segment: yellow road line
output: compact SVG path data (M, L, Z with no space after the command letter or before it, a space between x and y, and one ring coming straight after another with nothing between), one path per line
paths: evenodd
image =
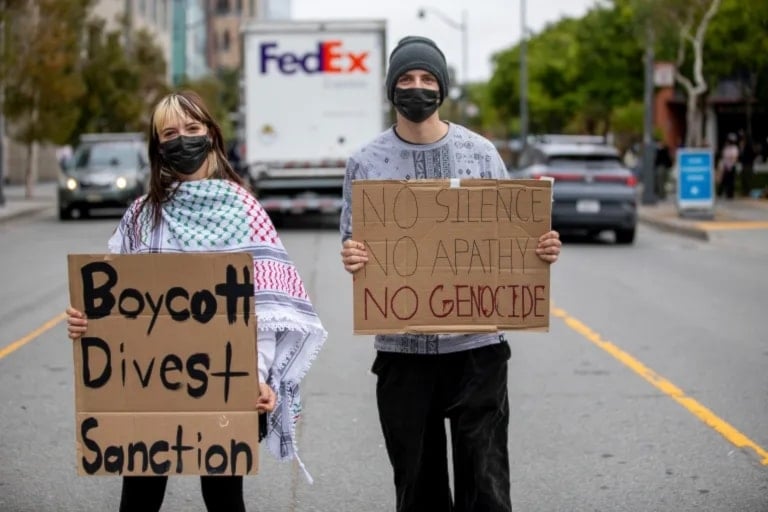
M736 230L767 229L768 229L768 221L721 221L719 222L700 222L695 224L697 228L707 231Z
M67 317L66 313L61 313L33 331L21 338L13 342L0 350L0 360L9 355L23 346L57 325Z
M552 305L552 315L562 319L566 325L609 354L633 371L656 388L667 395L738 448L749 448L757 454L762 465L768 465L768 452L696 400L688 396L678 387L646 366L641 362L609 341L604 339L597 333L562 309L557 308Z

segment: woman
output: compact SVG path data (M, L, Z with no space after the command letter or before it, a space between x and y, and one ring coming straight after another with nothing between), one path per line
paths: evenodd
M126 212L108 243L109 252L124 254L175 252L247 251L253 254L256 310L258 314L258 365L260 397L256 405L258 411L266 414L266 443L270 452L280 460L296 459L303 468L296 451L295 425L300 409L299 384L328 335L316 315L296 269L288 257L266 212L246 188L227 160L220 129L197 94L186 91L167 95L157 104L151 116L149 134L150 185L148 194L136 200ZM168 477L124 477L120 512L159 511L163 500ZM203 498L209 511L241 512L245 510L242 493L242 476L201 476ZM82 313L70 307L67 311L69 337L76 340L86 332L87 320ZM224 229L219 228L222 219L226 221Z

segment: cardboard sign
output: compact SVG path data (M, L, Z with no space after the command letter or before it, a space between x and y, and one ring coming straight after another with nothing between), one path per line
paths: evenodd
M252 257L248 254L197 254L91 255L68 255L70 303L88 316L88 332L74 344L75 390L78 473L83 474L160 475L185 474L255 474L258 469L258 413L254 410L258 394L256 331Z
M535 180L472 180L354 181L352 188L352 238L366 245L369 261L354 278L354 332L358 334L483 332L514 329L547 330L549 325L549 264L541 260L535 252L539 237L551 229L551 182Z

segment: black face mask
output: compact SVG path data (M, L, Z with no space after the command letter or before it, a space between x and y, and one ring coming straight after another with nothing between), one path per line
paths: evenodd
M420 88L395 88L393 96L393 104L398 112L411 122L418 123L422 122L432 115L436 111L440 105L440 92L435 90Z
M197 136L187 136L181 135L175 138L159 144L159 151L165 163L173 170L185 175L190 175L195 173L201 166L207 157L211 149L211 140L207 135Z

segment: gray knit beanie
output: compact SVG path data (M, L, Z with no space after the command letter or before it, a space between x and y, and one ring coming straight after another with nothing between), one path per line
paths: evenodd
M436 77L440 88L441 102L446 96L449 84L447 64L443 53L431 39L419 36L407 36L399 41L397 46L393 50L389 59L389 65L386 80L387 98L392 101L397 81L402 74L415 69L422 69L431 73Z

